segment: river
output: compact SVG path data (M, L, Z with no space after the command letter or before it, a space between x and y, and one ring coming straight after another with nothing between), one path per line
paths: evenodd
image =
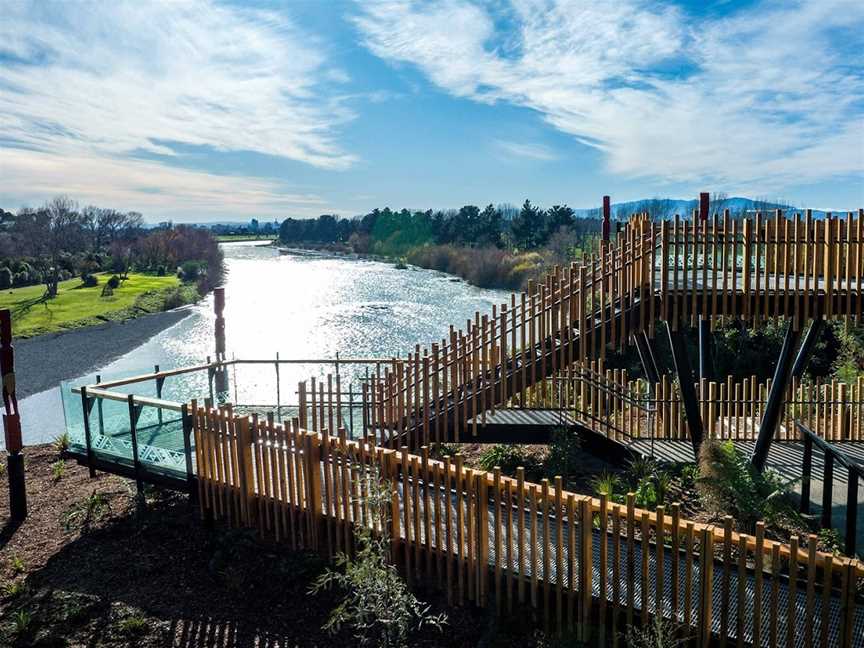
M321 254L302 253L282 255L274 248L253 242L223 244L227 272L225 317L228 357L263 359L291 358L379 357L404 356L418 344L425 346L446 336L451 323L461 327L478 311L485 312L508 297L503 291L476 288L443 273L415 268L400 271L393 264ZM162 370L202 362L214 351L214 319L212 295L190 309L192 314L102 368L69 381L73 385L93 382L97 373L105 379L149 372L158 364ZM64 420L59 387L27 397L20 404L25 445L48 442L63 430ZM275 367L271 365L241 366L230 383L238 388L237 403L275 403ZM280 368L283 397L296 402L293 392L298 380L332 371L332 367L304 365ZM170 378L165 385L164 398L186 399L190 383ZM351 368L342 367L343 383L351 381Z

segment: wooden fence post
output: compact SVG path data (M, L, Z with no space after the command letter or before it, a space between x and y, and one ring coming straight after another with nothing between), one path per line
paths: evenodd
M306 473L308 498L307 504L311 521L311 544L313 548L320 551L319 536L323 520L322 513L322 495L320 449L320 440L318 434L313 432L305 432Z

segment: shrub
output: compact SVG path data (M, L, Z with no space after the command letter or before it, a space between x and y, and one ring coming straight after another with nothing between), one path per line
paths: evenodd
M157 276L162 277L166 275L167 273L166 267L163 265L159 265L156 272Z
M32 618L30 613L24 610L19 610L14 616L14 625L16 634L20 636L25 634L30 629Z
M353 558L346 554L339 554L336 559L337 570L327 570L315 582L310 590L313 594L336 587L344 590L344 598L330 614L323 628L334 635L344 626L352 628L360 644L389 647L407 646L409 631L429 627L441 628L447 622L444 615L431 615L429 606L419 601L408 588L395 567L387 561L391 540L388 533L390 523L388 518L391 508L391 484L379 480L378 475L373 473L369 490L363 499L371 514L371 519L381 519L383 532L375 535L365 526L354 527L358 547Z
M553 430L548 456L545 463L546 473L551 476L559 475L566 478L577 471L581 462L580 454L581 448L581 443L578 435L563 428Z
M705 440L701 446L699 458L700 475L697 481L697 487L704 505L712 512L731 515L748 531L752 531L759 520L786 528L801 528L800 517L784 497L789 487L797 478L784 483L777 474L770 470L759 473L730 441Z
M106 495L93 491L90 496L80 502L76 503L61 515L61 521L64 527L67 532L75 529L80 529L83 534L89 532L95 522L99 520L102 516L110 507Z
M7 267L2 267L0 270L0 289L7 289L11 287L13 282L13 276L11 270Z
M604 471L601 475L593 479L591 485L596 495L601 496L605 495L610 501L621 501L620 495L616 492L620 484L620 479L615 473L609 473Z
M188 303L182 290L178 287L165 292L163 303L163 310L169 310L180 307Z
M497 465L506 474L513 474L519 466L524 467L526 462L526 455L520 446L512 444L497 444L483 451L478 462L481 468L486 471L492 471Z
M674 623L656 615L651 623L641 627L629 626L626 633L626 645L631 648L677 648L689 644L689 638L679 637L678 629Z
M838 555L842 553L843 543L840 532L837 530L832 528L828 529L823 528L818 531L818 542L821 551Z
M19 574L24 572L25 566L23 561L18 555L13 555L10 559L10 568L13 574Z
M64 432L56 436L55 437L52 443L54 449L61 455L69 449L70 443L70 438L68 432Z
M202 274L203 268L201 263L197 261L185 261L182 265L180 271L180 275L183 280L188 282L192 282L198 279L199 275Z
M26 589L26 584L22 579L17 581L11 581L3 585L2 590L4 597L11 599L15 598L22 594Z
M454 457L460 453L460 447L458 444L442 443L437 443L431 449L431 455L439 460L446 456Z
M66 467L66 463L62 459L52 463L51 467L52 477L55 482L59 481L65 473Z
M19 272L14 275L13 280L13 285L17 287L18 286L26 286L29 282L29 278L28 273L24 272Z
M147 629L148 624L146 618L140 615L136 615L125 618L119 622L118 627L120 633L129 637L136 637L142 635Z
M638 483L647 478L654 478L658 471L657 463L653 457L643 456L638 456L630 461L628 467L628 473L634 483Z
M119 288L121 281L118 275L114 274L108 279L107 285L114 289Z
M94 275L89 273L85 273L81 275L82 283L84 287L94 287L98 285L98 278Z
M653 509L657 507L658 499L657 490L653 479L646 477L639 482L635 492L635 505L641 508Z

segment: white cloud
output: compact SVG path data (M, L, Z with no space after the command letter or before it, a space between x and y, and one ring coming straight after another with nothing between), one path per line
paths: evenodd
M201 198L170 177L165 167L128 158L141 152L175 155L168 142L210 147L220 151L252 151L303 162L325 169L345 169L355 160L336 143L334 128L352 118L333 88L348 79L346 73L326 62L323 45L279 14L234 8L201 0L178 2L106 2L4 3L0 32L0 154L3 158L0 195L7 196L21 189L11 178L22 179L18 165L33 165L41 159L49 176L60 156L88 165L93 171L111 171L111 177L85 177L75 168L69 168L70 181L54 175L55 191L96 195L126 191L134 185L142 168L157 172L151 184L172 191L178 205L196 206ZM25 183L39 183L43 164L35 164ZM194 174L194 188L210 184L207 174ZM191 174L172 170L178 178L189 178ZM226 186L236 182L232 177L222 179ZM259 185L277 190L272 182Z
M517 142L499 139L493 141L494 146L509 157L512 156L542 161L549 161L558 159L559 157L553 150L548 147L541 144L525 142Z
M119 160L100 156L47 153L23 149L5 149L0 156L0 172L6 209L38 204L47 196L65 193L82 204L95 204L140 211L152 221L171 218L184 222L207 220L222 216L254 216L283 218L287 215L298 216L317 216L326 204L318 195L300 192L290 193L274 180L235 176L226 176L169 167L152 161L140 160Z
M489 103L505 101L535 109L553 126L604 152L611 172L672 182L704 183L716 189L775 191L797 184L864 173L864 74L862 70L863 5L856 0L824 0L788 3L767 2L728 18L694 21L672 6L633 0L612 3L601 0L514 0L506 7L451 0L433 4L397 0L363 3L355 22L369 50L386 60L417 65L432 82L455 95Z

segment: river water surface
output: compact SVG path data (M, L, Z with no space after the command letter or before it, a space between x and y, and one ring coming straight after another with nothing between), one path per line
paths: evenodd
M391 264L333 256L303 253L280 255L275 248L254 243L223 244L227 271L225 316L228 357L265 359L318 359L343 357L384 358L406 355L418 343L425 346L447 336L450 323L462 328L477 310L484 312L505 300L505 292L476 288L443 273L415 268L400 271ZM81 385L94 381L97 372L104 380L152 371L156 363L163 369L201 363L214 352L214 319L212 295L190 309L192 314L94 373L80 376L69 382ZM63 414L58 387L22 400L21 407L25 444L45 443L63 429ZM230 383L237 403L275 403L275 366L271 365L239 366ZM297 381L333 370L332 366L306 365L281 367L282 402L294 401ZM189 397L190 380L200 381L195 387L201 391L207 378L200 375L185 380L167 379L163 394L165 398L183 400ZM343 385L351 381L352 368L342 367Z

